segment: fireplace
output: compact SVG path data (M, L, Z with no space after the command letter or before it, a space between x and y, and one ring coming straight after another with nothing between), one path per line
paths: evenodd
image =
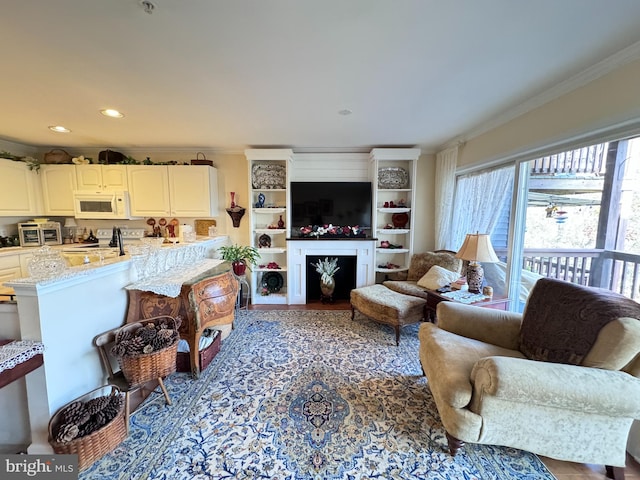
M356 285L356 256L333 255L328 257L330 259L337 258L337 263L339 270L334 274L335 288L333 295L333 300L348 300L350 297L350 292ZM311 263L317 264L318 260L323 260L327 257L321 257L316 255L306 256L307 271L306 274L306 299L307 303L321 299L320 283L320 275Z
M315 288L319 288L318 275L314 268L309 265L310 261L315 263L318 258L349 257L353 263L354 277L353 285L350 281L349 289L375 284L375 272L374 257L376 240L368 238L366 239L312 239L306 240L293 239L287 241L288 297L288 304L305 304L308 300L314 300L319 297L319 293L314 297L312 291L307 295L307 289L313 281ZM308 275L313 275L313 280L307 280ZM337 276L341 271L336 272Z

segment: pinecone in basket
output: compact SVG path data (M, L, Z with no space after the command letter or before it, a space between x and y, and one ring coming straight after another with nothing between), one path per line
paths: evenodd
M74 424L80 426L87 422L90 418L90 414L87 410L85 404L81 401L75 401L66 407L61 413L62 419L63 417L65 423Z
M118 413L120 412L124 405L124 398L120 395L112 396L108 405L106 405L102 412L105 418L105 423L107 423L117 416Z
M111 349L111 353L115 356L119 357L125 355L127 349L126 347L129 341L130 340L126 340L125 342L119 343L114 344Z
M104 425L96 421L94 416L91 420L84 425L82 427L79 432L78 436L83 437L92 433L96 431Z
M153 325L149 324L152 328L144 327L141 328L136 331L136 336L144 340L145 344L151 343L153 339L157 336L157 331Z
M69 442L78 437L79 435L79 427L75 424L66 423L59 426L57 433L55 437L56 442L63 443Z
M126 344L125 349L126 347L125 355L137 355L141 353L143 349L146 344L144 340L139 337L135 336L129 340Z
M109 395L105 395L88 400L85 404L86 408L90 415L94 415L98 412L102 411L109 404L111 400Z
M128 340L133 336L130 330L124 329L120 329L116 334L115 339L115 343L117 344L124 341Z

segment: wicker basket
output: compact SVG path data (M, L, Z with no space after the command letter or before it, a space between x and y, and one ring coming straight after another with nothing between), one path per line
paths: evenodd
M140 385L155 379L169 375L176 371L176 362L178 343L178 338L172 345L160 350L145 354L120 356L118 359L121 369L128 383L132 386ZM158 317L153 319L143 320L126 326L122 328L135 329L148 323L155 321ZM166 319L172 323L175 330L177 330L177 323L173 317L167 316Z
M62 149L53 149L48 152L44 154L43 163L48 164L68 164L72 163L72 158L69 153Z
M60 414L67 406L76 401L85 401L103 395L121 395L121 391L115 385L107 385L96 389L70 402L59 409L49 422L49 442L56 454L78 454L78 469L83 470L90 466L97 460L117 447L127 436L126 420L123 406L115 417L108 423L89 435L77 438L69 442L61 443L54 440L54 433L62 419Z

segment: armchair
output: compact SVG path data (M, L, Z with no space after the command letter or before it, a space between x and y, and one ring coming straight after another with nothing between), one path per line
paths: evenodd
M465 442L499 445L522 449L560 460L606 465L609 474L618 479L624 478L627 439L632 422L640 416L640 304L608 291L575 285L558 280L545 278L536 282L523 314L482 308L442 301L437 308L438 325L423 323L419 331L421 363L447 435L450 453L454 455Z

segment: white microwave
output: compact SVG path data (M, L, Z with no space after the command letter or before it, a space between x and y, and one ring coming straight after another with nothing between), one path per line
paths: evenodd
M130 211L129 194L125 191L73 191L75 217L81 219L131 219Z

